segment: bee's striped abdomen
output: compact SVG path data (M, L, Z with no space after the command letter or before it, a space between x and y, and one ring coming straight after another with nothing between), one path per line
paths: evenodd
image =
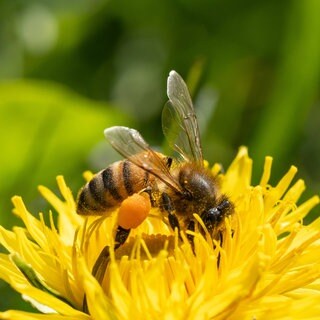
M133 187L130 181L131 177L131 168L130 170L131 165L129 161L124 159L122 168L123 180L124 186L128 195L132 195L134 193L133 188Z
M127 160L123 160L114 163L105 169L97 173L79 192L77 204L77 213L84 215L101 215L107 213L117 207L126 198L131 195L140 191L148 185L149 181L149 174L145 171L134 165Z
M108 201L106 202L112 202L116 201L117 202L121 201L125 198L118 193L117 179L116 181L114 177L114 172L116 172L117 168L112 168L115 166L110 166L102 171L101 175L103 188L104 188L104 194ZM100 190L96 190L97 193Z

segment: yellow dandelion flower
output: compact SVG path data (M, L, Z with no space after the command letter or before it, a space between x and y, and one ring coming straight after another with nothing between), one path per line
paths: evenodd
M43 212L36 218L28 211L20 197L13 197L14 211L24 222L25 228L15 227L10 231L0 227L0 241L9 253L0 255L0 276L44 314L29 313L11 310L0 313L0 319L310 319L318 319L320 312L320 217L308 225L303 224L303 219L319 201L317 195L297 206L297 201L305 188L303 180L299 180L290 187L297 169L292 166L275 187L268 184L271 173L272 158L267 157L260 183L256 186L251 185L252 160L248 156L246 148L242 148L225 174L219 174L223 193L227 194L235 205L235 213L225 220L222 239L218 240L212 239L209 234L203 236L196 230L194 234L194 249L190 245L185 234L181 234L182 240L159 217L160 211L154 208L147 219L131 233L126 243L116 251L111 250L111 259L103 281L100 285L90 272L102 249L107 245L113 245L113 230L116 219L116 213L106 218L84 218L76 214L74 197L61 176L57 180L63 200L44 187L39 188L42 195L54 207L54 212L49 212L49 224L45 224ZM86 298L89 314L82 311L84 294ZM52 217L58 212L57 227ZM214 165L213 170L218 173L219 167ZM201 225L201 219L196 217Z

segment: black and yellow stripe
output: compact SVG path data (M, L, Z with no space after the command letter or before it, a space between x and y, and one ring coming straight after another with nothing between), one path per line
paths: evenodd
M133 164L127 160L122 160L114 163L105 169L96 174L91 181L90 181L80 190L77 203L77 213L84 215L101 215L113 210L116 207L127 197L142 190L151 183L150 177L149 173ZM155 177L151 177L152 182Z

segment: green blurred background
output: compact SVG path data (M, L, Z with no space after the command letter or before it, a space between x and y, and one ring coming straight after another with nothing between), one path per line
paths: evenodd
M55 176L62 173L75 195L83 182L82 172L88 169L96 171L117 159L117 155L111 151L102 134L103 129L112 125L127 125L138 129L153 146L163 145L160 115L166 99L166 79L170 70L175 69L187 80L199 115L205 158L212 162L218 161L227 167L241 145L247 145L254 160L254 180L259 181L265 155L272 155L274 160L272 181L276 182L293 163L299 167L299 177L305 179L308 187L303 198L319 193L320 169L320 112L319 103L320 39L320 0L245 0L241 1L201 0L132 1L128 0L77 0L61 1L5 0L0 2L0 191L0 221L6 228L19 223L13 216L10 198L16 194L21 195L32 212L48 211L45 202L38 196L37 185L42 184L56 190ZM15 308L31 310L6 284L0 282L0 310ZM313 217L319 214L319 209L313 211Z

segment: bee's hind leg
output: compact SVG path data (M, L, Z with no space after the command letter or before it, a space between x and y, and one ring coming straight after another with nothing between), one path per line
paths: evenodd
M97 280L100 284L103 281L104 275L110 259L110 248L109 246L105 246L104 248L99 255L99 256L94 265L92 270L92 274ZM115 236L115 241L114 250L118 249L126 240L128 238L130 231L130 229L125 229L118 225Z
M105 246L104 248L99 255L99 256L94 265L92 270L92 274L97 280L100 284L103 281L104 275L110 259L110 248L109 246ZM130 229L125 229L118 225L115 236L115 241L114 250L118 249L126 240L127 239L130 232Z
M146 188L141 191L145 193L149 196L150 202L152 207L156 207L157 206L157 202L154 196L153 197L152 188L151 186L147 186Z
M105 246L101 252L100 253L92 269L92 274L99 283L101 284L103 280L107 266L108 266L110 259L110 246ZM125 229L118 225L115 236L115 241L114 250L118 249L126 240L128 238L130 231L130 229ZM83 301L83 303L82 308L85 313L88 313L88 309L86 296L85 294Z

